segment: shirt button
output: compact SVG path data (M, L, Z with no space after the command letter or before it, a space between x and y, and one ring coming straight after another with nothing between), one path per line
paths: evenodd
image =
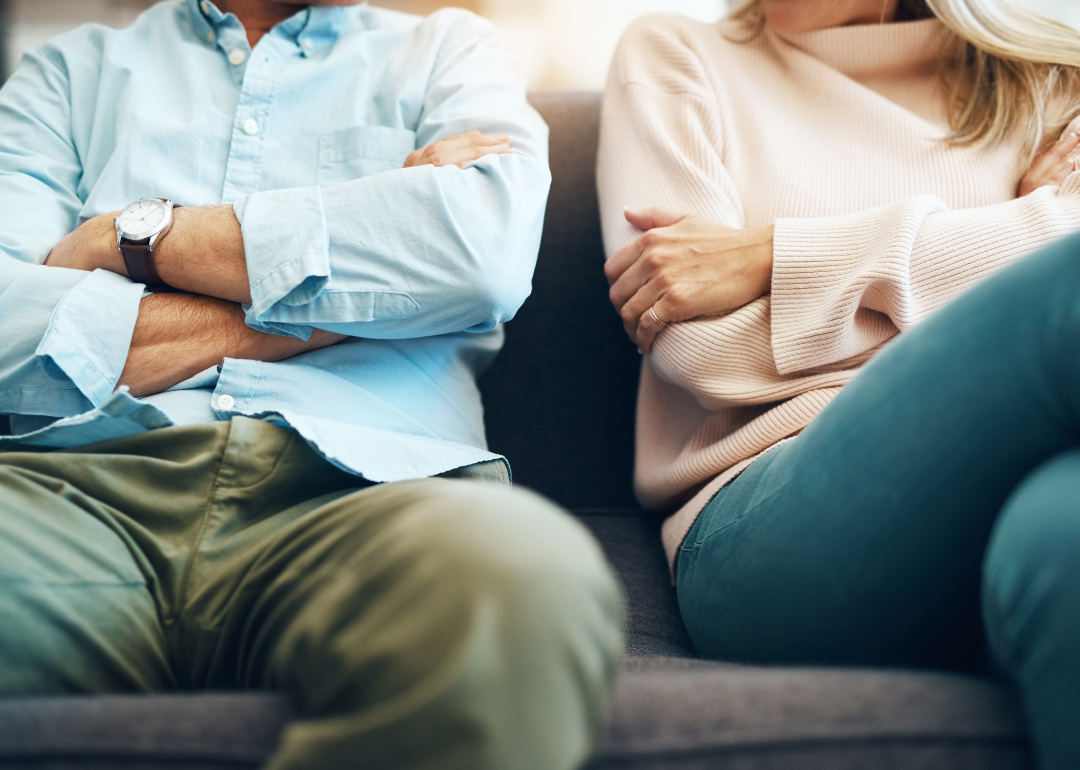
M217 398L216 405L217 403L217 409L221 411L227 411L233 409L235 405L235 400L231 395L223 394Z
M207 38L208 42L213 43L215 40L215 32L211 31L207 33Z
M204 15L210 15L210 10L209 5L206 0L202 0L199 4L200 9Z
M310 38L306 38L301 41L301 45L306 49L310 50L314 47L314 43Z
M245 52L239 49L235 49L229 53L228 58L229 62L235 66L243 64L246 59L246 55Z
M242 123L242 130L249 135L253 135L257 133L259 129L259 125L256 120L249 118Z

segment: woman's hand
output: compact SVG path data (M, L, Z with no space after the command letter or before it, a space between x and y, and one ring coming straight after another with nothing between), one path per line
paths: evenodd
M733 229L700 217L682 215L658 209L625 212L625 217L633 226L646 232L635 241L616 252L605 264L605 273L611 286L609 297L622 318L627 333L643 353L649 352L656 334L667 324L734 310L768 293L771 285L773 227Z
M1023 197L1041 187L1048 185L1060 185L1068 175L1077 170L1074 162L1080 146L1080 134L1073 132L1066 135L1063 139L1036 158L1018 186L1018 197Z
M504 134L492 135L485 135L478 131L472 131L465 134L447 137L428 146L414 151L406 159L403 168L425 165L433 165L437 167L453 165L463 168L487 154L506 154L511 152L509 136Z

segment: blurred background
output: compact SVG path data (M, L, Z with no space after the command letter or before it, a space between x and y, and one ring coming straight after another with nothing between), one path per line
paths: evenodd
M372 0L375 4L423 15L445 5L461 6L491 19L499 26L508 48L515 54L519 71L536 88L562 88L601 89L612 52L625 26L638 15L660 11L684 14L705 21L716 21L726 12L728 0L460 0L451 3L438 0ZM25 50L34 48L50 37L79 24L93 21L117 27L127 25L140 11L152 4L152 0L0 0L0 81L10 73ZM1080 27L1080 0L1017 0L1072 25Z

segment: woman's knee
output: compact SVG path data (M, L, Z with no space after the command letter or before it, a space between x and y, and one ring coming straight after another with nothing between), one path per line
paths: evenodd
M1080 505L1080 449L1059 454L1029 474L1005 504L994 529L984 563L983 611L992 648L1000 661L1010 667L1018 661L1012 660L1030 640L1030 635L1049 630L1069 616L1080 613L1075 597L1080 593Z

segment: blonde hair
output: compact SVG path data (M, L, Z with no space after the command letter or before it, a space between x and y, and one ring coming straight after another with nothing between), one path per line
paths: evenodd
M1020 135L1030 156L1053 142L1080 113L1080 31L1016 6L1015 0L901 0L898 14L908 18L937 17L952 34L951 42L942 53L942 74L949 93L951 133L948 142L959 145L990 145ZM739 40L750 41L762 32L766 24L760 0L748 0L728 17L745 25L748 36Z

